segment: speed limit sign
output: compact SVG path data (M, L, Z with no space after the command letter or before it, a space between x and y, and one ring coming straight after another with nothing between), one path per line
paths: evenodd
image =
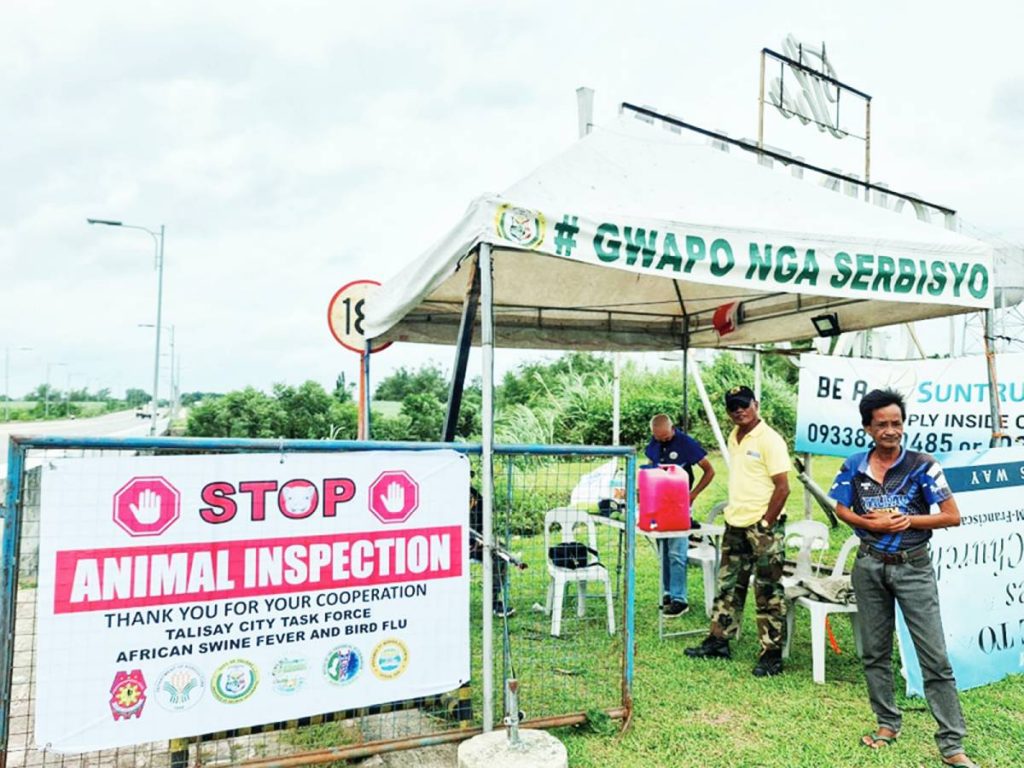
M328 309L328 322L332 335L341 345L350 350L359 353L365 352L365 335L363 327L365 302L381 284L374 280L365 279L350 282L339 289L330 301ZM390 346L391 341L371 348L370 352L378 352Z

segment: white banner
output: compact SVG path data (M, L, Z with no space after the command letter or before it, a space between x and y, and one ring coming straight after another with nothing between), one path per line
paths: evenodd
M961 248L943 248L936 244L886 240L864 233L837 240L833 236L791 232L765 233L743 227L716 226L636 218L589 219L582 210L535 210L498 199L488 200L489 206L481 208L482 217L493 221L493 229L482 236L498 247L510 245L579 261L645 274L746 289L773 290L812 295L991 308L994 290L990 253L984 245L972 252Z
M893 388L905 396L907 410L904 445L914 450L937 454L975 450L989 446L992 433L987 368L984 356L928 360L890 361L811 355L801 355L800 362L796 451L809 453L844 456L868 446L870 441L862 429L858 403L867 392L876 388ZM996 358L1002 432L1007 435L1006 443L1024 444L1024 354L1001 354Z
M61 752L77 752L189 736L423 696L455 689L469 678L468 460L452 451L48 459L43 468L37 622L36 745Z
M932 540L932 561L938 584L941 614L948 652L958 686L962 690L998 681L1007 675L1024 673L1024 504L1020 498L1024 484L1024 448L1000 448L977 453L957 453L945 458L943 468L963 518L960 527L936 531ZM923 691L921 672L912 643L902 618L899 622L900 644L907 676L908 693L921 695Z

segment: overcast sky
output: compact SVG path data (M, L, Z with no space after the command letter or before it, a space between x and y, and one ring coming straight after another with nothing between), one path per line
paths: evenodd
M873 95L873 178L955 208L978 231L1014 241L1024 240L1019 201L1024 173L1024 64L1018 51L1022 12L1009 2L708 3L482 2L133 2L2 0L0 4L0 266L0 347L33 347L11 353L11 392L19 395L42 380L50 362L55 385L123 388L152 386L153 332L136 325L154 322L156 286L152 241L144 232L86 225L86 217L110 218L155 229L167 225L163 321L175 325L184 390L217 390L314 379L330 386L339 371L355 374L357 357L336 345L326 326L326 306L335 289L354 278L388 278L443 233L481 192L499 192L576 139L576 87L595 88L597 122L612 120L620 101L643 103L740 137L756 135L758 52L763 45L778 49L789 31L810 42L825 40L838 77ZM862 144L827 140L772 113L766 123L766 140L822 164L860 172ZM395 345L374 358L376 376L432 358L448 368L451 349ZM522 358L499 351L499 368Z

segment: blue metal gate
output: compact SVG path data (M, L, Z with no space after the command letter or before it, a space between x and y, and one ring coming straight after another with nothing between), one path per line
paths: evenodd
M482 585L480 565L471 565L471 611L472 682L448 694L278 723L253 723L250 727L172 741L77 755L57 754L34 745L35 650L35 575L39 538L39 466L49 457L245 453L333 453L357 451L416 451L447 449L462 452L473 460L482 452L479 444L166 438L16 438L11 439L3 520L2 603L0 607L0 766L100 765L305 765L462 740L483 730L481 688L483 633L493 627L499 649L489 661L500 684L493 693L494 712L506 713L505 680L516 679L519 691L517 707L525 712L524 725L546 727L583 722L595 710L627 722L631 711L633 668L635 454L629 447L495 445L493 519L496 582ZM556 637L548 553L544 543L545 516L553 509L570 509L570 492L582 476L615 457L622 463L625 504L621 520L609 521L585 507L584 523L591 523L614 594L567 590ZM492 589L501 614L486 622L481 610L483 589Z

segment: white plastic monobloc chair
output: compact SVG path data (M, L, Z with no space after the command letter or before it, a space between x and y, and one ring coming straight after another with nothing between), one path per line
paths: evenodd
M783 656L788 657L790 644L795 624L795 606L802 606L810 611L812 655L812 676L815 683L825 683L825 657L826 619L829 613L845 613L850 616L857 653L861 655L861 643L857 615L857 607L855 603L835 603L808 596L796 598L787 615L787 638ZM851 535L844 543L840 551L831 575L834 578L842 577L845 573L845 564L851 552L859 546L860 539L855 535Z
M818 553L817 561L820 566L825 551L829 548L829 534L828 527L820 521L808 520L798 520L791 522L787 522L785 528L785 547L787 551L794 547L798 548L795 563L795 568L793 574L782 577L782 583L784 587L795 584L800 580L814 575L814 551Z
M819 561L829 546L828 530L825 524L817 521L797 520L786 525L785 545L787 549L794 547L799 547L796 559L796 569L793 575L783 578L783 584L813 572L812 552L819 551ZM716 593L716 575L715 570L718 553L706 536L689 554L690 561L699 563L703 570L704 592L706 614L710 617ZM706 522L710 524L723 512L727 502L720 502L710 510ZM693 534L694 539L700 533L699 529Z
M704 599L706 615L710 618L716 593L716 567L718 559L718 552L708 536L702 536L698 539L701 528L691 532L691 540L698 541L697 546L691 549L688 554L689 562L698 563L702 567L704 588ZM705 522L711 525L722 512L727 502L720 502L712 507Z
M545 516L544 533L544 542L549 580L545 611L552 615L551 635L560 636L564 591L568 584L575 583L577 587L577 615L582 618L585 614L586 604L586 586L588 582L603 582L606 596L608 634L615 634L614 603L608 569L599 564L593 564L584 568L572 569L555 566L552 562L549 554L556 525L561 529L560 543L577 542L577 527L586 526L586 545L597 551L596 524L589 513L574 509L559 508L548 511Z

